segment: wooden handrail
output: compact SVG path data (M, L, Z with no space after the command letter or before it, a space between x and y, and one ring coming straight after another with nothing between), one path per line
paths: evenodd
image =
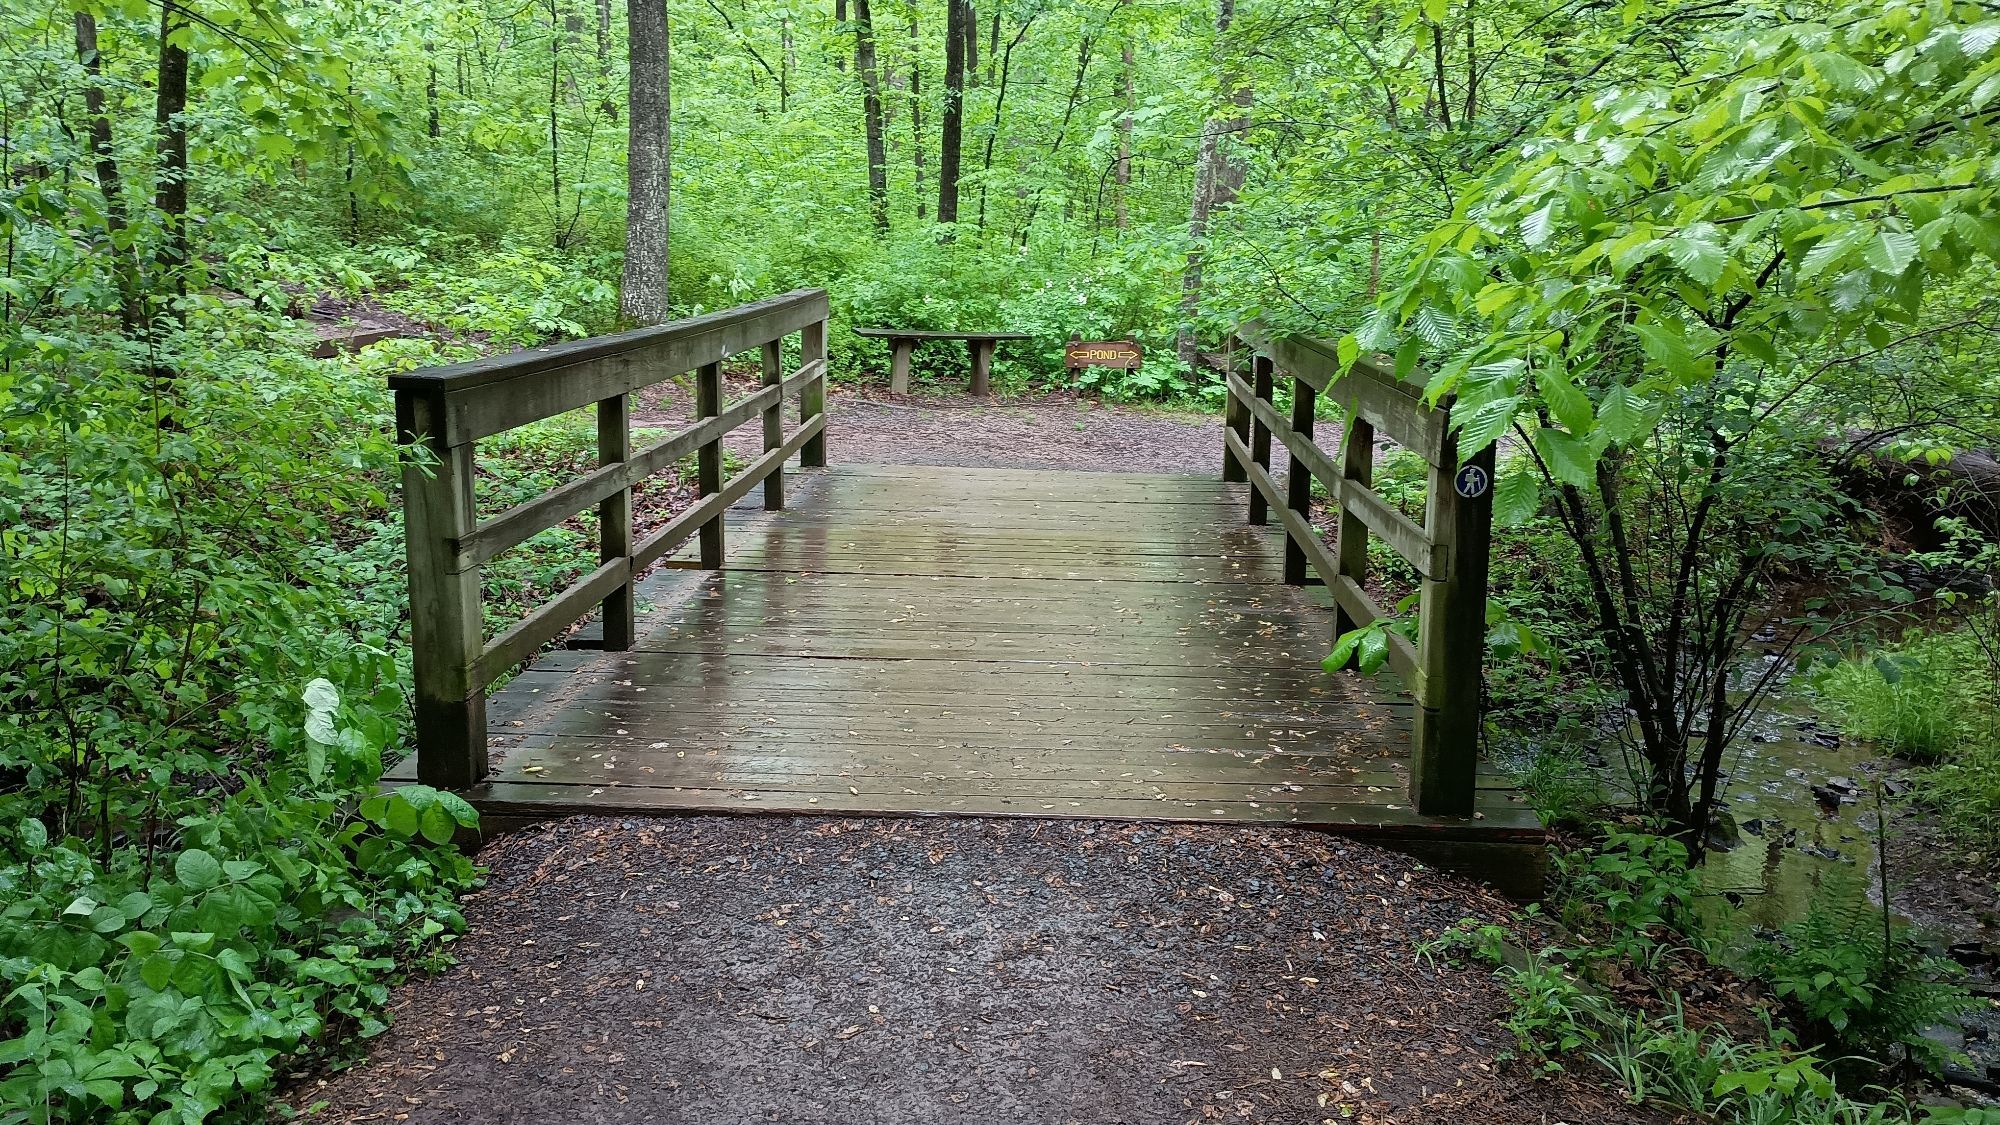
M1250 523L1263 523L1266 510L1277 509L1286 538L1285 581L1300 585L1308 569L1317 572L1335 601L1336 635L1384 621L1388 615L1366 592L1367 541L1372 532L1421 575L1417 639L1389 632L1388 662L1407 681L1417 705L1410 772L1410 795L1420 813L1471 816L1475 795L1495 453L1490 445L1461 464L1450 425L1450 400L1434 406L1425 401L1421 386L1363 358L1342 372L1333 344L1276 333L1252 322L1236 333L1251 355L1251 382L1234 370L1234 343L1223 373L1226 386L1224 479L1251 484ZM1373 491L1374 443L1378 431L1419 454L1429 467L1424 519L1420 527ZM1313 440L1312 427L1319 398L1331 397L1350 418L1337 459ZM1310 522L1311 481L1318 479L1340 512L1338 539L1330 549ZM1269 470L1272 438L1290 454L1283 494ZM1272 402L1275 377L1292 381L1292 413L1288 420Z
M725 510L761 482L766 509L783 507L783 464L796 453L805 467L824 467L828 298L824 290L803 290L729 310L653 327L392 376L401 439L409 450L403 473L419 779L433 786L463 790L487 774L485 689L597 606L603 611L603 648L629 649L635 628L633 584L647 566L700 535L703 567L722 565ZM478 520L472 497L477 440L591 404L597 416L600 467L487 520ZM595 504L600 518L599 565L490 642L483 641L480 571L485 562ZM631 449L630 395L692 370L697 372L698 421L635 453ZM633 541L631 489L691 453L700 461L700 501L640 542ZM725 483L722 472L722 438L755 418L761 421L766 452ZM762 388L726 406L722 402L722 363L751 349L761 351ZM802 366L788 376L782 371L783 339L797 332ZM800 424L787 437L781 408L796 397Z

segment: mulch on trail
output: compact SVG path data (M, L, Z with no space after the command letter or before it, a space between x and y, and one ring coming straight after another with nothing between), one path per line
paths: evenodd
M400 991L393 1026L354 1070L296 1084L289 1101L327 1106L317 1120L336 1122L1123 1122L1608 1123L1661 1121L1579 1074L1537 1080L1528 1066L1497 1061L1512 1042L1496 1021L1506 1002L1490 972L1431 963L1419 946L1462 918L1502 919L1507 904L1479 886L1353 841L1282 829L1015 820L862 820L734 817L658 821L570 820L501 838L482 853L492 882L467 903L472 932L457 945L458 966Z
M1221 414L1188 413L1108 404L1060 391L998 400L965 396L895 395L876 387L853 389L835 383L829 392L827 438L830 463L937 464L1095 471L1219 473L1223 448ZM694 418L692 389L677 382L648 391L635 409L634 426L667 429L683 427ZM747 459L761 450L761 430L752 423L731 433L724 445ZM731 378L724 399L731 400L757 390L754 379Z

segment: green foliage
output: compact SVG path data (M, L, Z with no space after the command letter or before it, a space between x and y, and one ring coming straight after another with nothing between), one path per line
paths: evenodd
M1756 944L1749 953L1750 965L1778 996L1791 1002L1811 1027L1845 1051L1885 1061L1898 1052L1933 1071L1954 1056L1923 1033L1932 1026L1975 1010L1980 1004L1956 982L1964 975L1953 962L1927 955L1901 928L1885 929L1882 911L1858 895L1816 895L1807 918L1786 927L1780 940Z
M455 795L414 787L354 804L350 794L374 786L383 746L370 732L395 729L394 718L344 701L330 682L317 678L285 710L297 725L267 733L298 748L253 775L239 773L240 788L189 809L141 845L93 857L84 840L50 835L43 814L17 820L0 864L0 968L8 987L0 1012L11 1038L0 1046L0 1116L23 1121L89 1120L113 1111L193 1123L269 1089L281 1059L333 1034L375 1035L399 959L428 958L464 924L451 900L475 881L471 863L449 848L454 833L477 823L473 810Z
M1925 763L1943 760L1971 740L1980 701L1976 669L1968 667L1949 638L1917 637L1899 649L1837 664L1820 676L1815 686L1831 701L1845 731L1854 736L1875 741L1891 753Z
M1699 881L1685 844L1666 836L1614 831L1596 849L1562 854L1558 860L1559 911L1567 925L1593 935L1594 948L1612 957L1648 965L1690 929Z

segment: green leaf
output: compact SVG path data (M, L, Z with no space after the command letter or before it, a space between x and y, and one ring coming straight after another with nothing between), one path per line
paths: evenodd
M1458 447L1462 456L1468 456L1489 446L1508 430L1523 401L1519 396L1508 396L1485 403L1468 412L1452 411L1452 421L1458 435Z
M1345 632L1336 640L1333 650L1322 662L1323 669L1329 673L1337 672L1349 667L1363 631L1358 629Z
M1919 249L1916 234L1901 230L1883 230L1872 240L1867 243L1863 251L1863 259L1872 270L1893 276L1900 276L1916 258Z
M1346 333L1341 336L1336 344L1336 356L1340 369L1344 373L1348 371L1359 356L1361 350L1359 341L1354 333Z
M1596 455L1587 444L1570 434L1558 430L1542 429L1535 433L1535 444L1552 476L1560 482L1582 488L1593 486Z
M408 839L416 835L419 829L419 814L417 809L400 794L392 794L387 805L384 826L393 834L404 839Z
M1540 483L1535 474L1524 469L1502 474L1494 489L1493 516L1496 523L1503 528L1517 528L1525 524L1538 513L1540 505Z
M199 849L188 849L175 858L174 868L177 880L183 885L198 891L213 887L221 881L223 873L221 864L207 851Z
M309 711L330 711L339 707L339 695L337 689L328 681L322 678L315 678L308 683L302 693L302 699Z
M1573 433L1581 435L1587 433L1594 427L1596 419L1589 399L1570 379L1567 373L1554 365L1544 365L1536 373L1536 383L1541 396L1556 420Z
M1628 443L1645 433L1650 427L1647 406L1622 384L1613 387L1608 391L1598 409L1597 422L1605 438L1619 444Z
M48 840L47 827L36 817L27 817L22 820L19 829L19 835L23 845L29 851L39 851L46 847Z
M1388 638L1385 630L1378 627L1371 627L1361 631L1361 637L1357 651L1359 668L1363 673L1372 675L1382 667L1388 655Z
M479 822L478 813L470 803L456 793L440 790L437 797L437 807L444 808L458 825L465 827L476 827Z
M1695 381L1711 372L1706 360L1693 349L1677 323L1667 321L1649 320L1633 324L1632 329L1640 339L1642 349L1646 356L1663 369L1677 382Z
M420 829L424 838L432 843L442 845L450 843L457 827L454 817L441 803L433 803L422 811L420 819Z
M1721 243L1721 231L1714 224L1705 222L1692 225L1682 234L1667 240L1667 254L1682 271L1695 281L1703 285L1712 285L1721 278L1729 261L1729 253Z

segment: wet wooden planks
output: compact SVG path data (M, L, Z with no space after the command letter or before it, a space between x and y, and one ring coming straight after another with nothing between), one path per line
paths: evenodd
M1212 478L909 466L846 466L800 478L788 512L732 511L728 553L720 570L662 570L640 586L637 638L629 652L550 652L490 701L492 777L467 795L491 816L705 812L1074 816L1294 824L1463 850L1466 845L1536 846L1541 828L1499 777L1483 778L1479 818L1419 818L1405 799L1410 703L1388 683L1320 670L1333 628L1331 611L1281 580L1282 540L1241 523L1241 491Z

